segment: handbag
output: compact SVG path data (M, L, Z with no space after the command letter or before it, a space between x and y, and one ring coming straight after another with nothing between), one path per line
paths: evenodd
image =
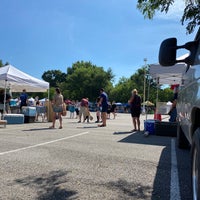
M63 107L62 116L66 116L67 114L66 108L66 104L64 103L63 102Z

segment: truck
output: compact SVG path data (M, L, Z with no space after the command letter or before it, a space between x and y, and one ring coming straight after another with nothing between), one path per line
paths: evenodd
M177 44L177 38L170 38L166 39L161 43L159 51L159 61L160 65L164 67L173 66L180 62L185 63L186 67L183 77L182 83L179 89L177 103L177 146L180 148L189 148L191 152L191 162L190 169L190 174L192 189L192 200L200 200L200 29L199 29L193 41L187 42L186 44L179 46ZM180 49L184 49L189 52L188 56L180 60L177 59L177 51Z

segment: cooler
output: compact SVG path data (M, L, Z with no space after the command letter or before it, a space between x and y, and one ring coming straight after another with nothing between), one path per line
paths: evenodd
M155 124L155 134L159 136L167 136L176 137L177 135L177 122L164 122L156 121Z
M22 109L22 114L24 114L24 116L34 116L35 118L36 114L36 107L28 106L23 106Z
M149 134L155 134L155 120L145 120L144 123L144 130L149 132Z
M36 113L36 107L28 106L23 106L22 108L22 112L24 115L24 123L31 123L35 121Z
M7 124L23 124L24 122L24 115L22 114L4 114L3 116L3 120L7 120Z

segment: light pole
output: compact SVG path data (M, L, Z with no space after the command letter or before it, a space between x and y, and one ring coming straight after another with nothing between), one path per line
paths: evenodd
M143 97L143 114L145 114L145 97L146 99L145 95L146 81L146 66L147 58L144 58L145 65L144 68L144 84Z

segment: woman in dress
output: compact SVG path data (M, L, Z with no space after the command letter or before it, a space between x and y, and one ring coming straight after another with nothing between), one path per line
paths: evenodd
M138 94L137 88L136 90L135 88L132 92L131 98L130 98L129 102L131 111L131 115L134 128L134 129L130 131L132 132L137 131L140 131L140 121L141 105L141 98Z

